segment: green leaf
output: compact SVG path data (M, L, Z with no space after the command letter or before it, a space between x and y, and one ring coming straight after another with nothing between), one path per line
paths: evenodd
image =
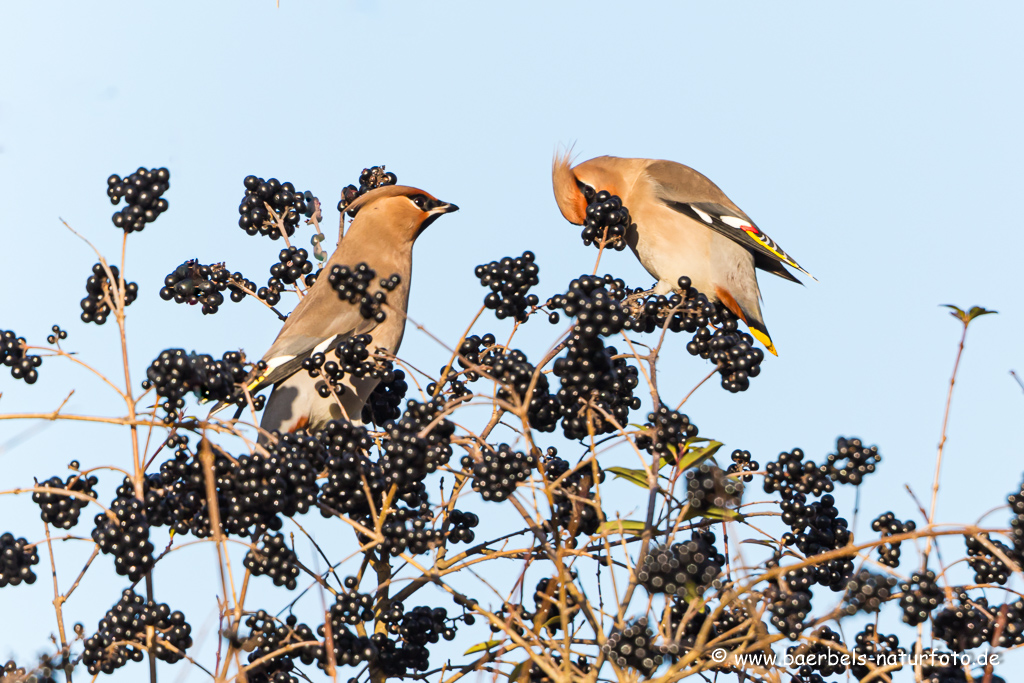
M770 548L775 549L777 546L777 544L772 542L759 539L748 539L739 541L742 544L752 544L759 545Z
M703 461L711 457L723 446L723 442L713 441L709 441L707 445L701 448L693 449L687 448L685 454L679 461L679 468L682 470L688 469L699 464Z
M642 533L646 527L644 522L632 520L617 520L613 521L607 521L601 524L599 530L606 533L611 532L620 532L638 534Z
M489 640L475 645L468 649L463 655L467 655L478 652L486 651L501 645L506 641L502 640Z
M684 517L684 521L699 517L719 521L742 521L743 515L732 509L716 507L710 507L704 510L695 510L691 508Z
M944 307L951 309L950 315L959 320L966 326L973 320L978 317L989 314L997 314L997 311L987 309L983 307L973 306L967 311L953 305L945 304Z
M612 467L605 470L611 472L618 478L624 479L644 489L648 489L648 483L646 471L639 469L632 469L620 467Z

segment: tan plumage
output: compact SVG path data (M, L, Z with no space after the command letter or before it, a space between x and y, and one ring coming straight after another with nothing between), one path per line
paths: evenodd
M379 380L346 378L346 389L341 398L345 414L333 398L321 398L316 389L317 380L301 369L302 361L317 351L326 352L348 337L368 333L372 338L371 352L381 347L394 355L398 351L404 334L411 276L413 243L426 227L441 215L458 210L456 205L442 202L422 190L404 186L386 186L371 191L354 201L347 210L355 215L347 232L339 236L339 246L326 262L322 273L290 315L263 359L268 365L267 373L250 384L252 392L270 384L274 385L261 421L261 428L268 431L316 430L332 419L346 418L359 424L363 405ZM386 319L380 323L362 317L357 306L341 299L326 277L336 265L354 267L364 262L377 273L369 293L380 291L379 280L397 274L400 278L399 286L387 293Z
M586 220L587 200L583 192L604 191L619 196L630 213L633 224L626 234L626 242L649 273L658 280L654 292L663 294L677 289L679 276L689 276L693 286L714 301L722 303L747 324L751 332L771 353L776 353L762 317L755 267L799 283L783 264L788 265L810 275L769 238L710 180L692 168L671 161L603 156L572 166L568 153L556 154L552 168L554 194L561 213L570 222L581 226Z

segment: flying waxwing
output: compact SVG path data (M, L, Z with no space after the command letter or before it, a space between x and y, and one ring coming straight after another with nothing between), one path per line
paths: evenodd
M618 196L629 211L633 224L626 233L626 242L649 273L658 280L654 293L666 294L678 288L677 281L682 276L689 277L693 286L713 301L719 302L747 324L752 334L771 352L777 355L762 318L755 267L794 282L801 282L782 265L788 265L812 277L770 238L712 182L694 169L672 161L601 156L571 167L568 152L555 155L552 169L554 194L562 215L573 224L582 225L586 222L588 205L597 192L605 191Z
M345 210L354 217L347 232L340 236L338 247L325 264L323 271L288 318L274 342L263 358L267 365L265 373L250 384L250 391L273 385L261 422L261 429L268 431L292 432L303 429L312 433L332 419L348 419L359 425L363 406L379 380L345 377L346 388L340 397L344 412L333 397L322 398L315 387L323 378L312 378L301 368L303 360L318 352L328 352L348 337L363 334L371 335L370 353L381 348L393 354L398 352L404 334L412 264L412 247L417 237L439 216L458 210L456 205L443 202L423 191L412 187L393 185L372 190L354 201ZM330 284L328 275L335 266L343 265L354 268L364 262L377 273L369 290L371 294L380 290L379 280L397 274L400 278L399 286L387 293L386 317L381 323L362 317L358 305L342 300Z

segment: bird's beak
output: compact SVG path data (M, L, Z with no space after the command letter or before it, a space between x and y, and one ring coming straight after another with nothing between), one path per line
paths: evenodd
M459 210L459 207L457 205L449 203L443 203L427 213L434 214L445 214L454 212Z
M440 203L439 205L428 210L426 219L422 222L416 234L417 238L428 227L442 215L460 210L458 206L450 203Z

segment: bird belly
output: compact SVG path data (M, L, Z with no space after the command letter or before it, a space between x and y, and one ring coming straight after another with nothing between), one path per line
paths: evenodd
M708 234L708 230L701 226L691 225L691 221L666 207L648 216L637 217L638 236L636 254L647 271L658 280L654 293L665 294L678 289L678 279L684 275L690 279L693 287L706 294L709 298L714 296L712 273L709 261L709 241L701 238L701 232Z
M344 388L338 400L332 397L322 398L316 390L316 383L323 381L322 377L312 378L303 370L276 384L268 400L261 422L261 428L267 431L292 432L302 430L312 433L322 428L331 420L348 419L355 425L362 425L361 414L367 399L378 383L378 379L345 377L343 381ZM261 435L261 444L266 440Z

